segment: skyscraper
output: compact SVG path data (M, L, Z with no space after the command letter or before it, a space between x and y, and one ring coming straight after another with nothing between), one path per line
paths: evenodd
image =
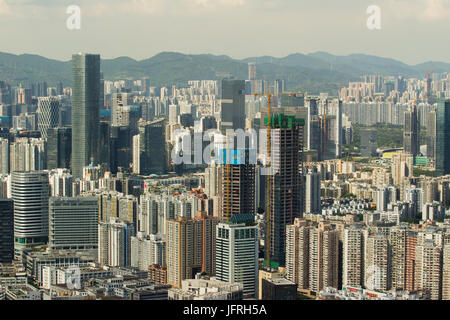
M84 54L79 53L72 56L72 153L72 171L75 178L82 178L82 168L91 163L97 164L99 157L98 153L99 139L99 128L100 74L100 55Z
M229 223L218 223L216 231L216 246L215 257L216 268L215 268L217 280L231 283L236 282L242 283L244 287L244 297L255 297L257 293L258 267L258 236L257 227L254 223L254 216L250 214L234 215Z
M59 122L60 102L58 98L54 97L39 97L38 102L38 107L37 111L38 115L38 128L41 133L41 138L47 139L47 134L49 129L58 126Z
M6 139L0 138L0 174L8 174L9 172L9 143L8 139Z
M436 158L436 116L437 114L435 110L431 111L427 114L426 138L427 148L427 154L426 154L428 158L432 158L434 161Z
M287 116L281 114L272 117L272 128L271 133L272 139L272 161L271 165L277 168L273 174L266 177L271 180L270 232L270 249L271 261L277 262L281 265L285 265L285 258L286 226L292 224L295 218L302 216L302 208L304 195L302 190L301 175L303 143L303 133L304 119L300 119L293 116ZM265 125L267 125L268 118L265 118Z
M232 129L236 130L245 128L245 80L222 80L222 84L221 117L221 130Z
M445 175L450 173L450 156L448 151L450 150L450 99L443 99L438 102L436 117L436 159L435 163L436 171L436 175L439 176Z
M417 108L414 104L409 107L409 110L404 113L404 124L403 139L403 143L404 151L410 153L414 156L417 156L420 152L420 145L419 141L420 137L420 125L418 117Z
M321 189L320 174L318 173L316 168L308 168L305 177L305 200L304 213L321 213Z
M41 245L47 242L49 233L48 224L48 218L49 184L47 172L38 171L34 172L13 172L11 178L11 192L14 203L14 233L16 250L29 245Z
M47 134L47 169L52 170L50 169L62 168L71 169L72 147L72 129L69 127L59 127L57 128L49 128Z
M233 215L240 214L255 214L255 165L249 162L249 150L226 150L232 153L241 151L245 156L240 157L244 161L241 163L232 164L227 160L226 164L222 167L222 193L223 197L222 204L222 216L227 222ZM229 156L225 155L224 158Z
M137 167L135 172L143 175L158 174L162 174L166 172L166 158L165 135L165 119L159 119L151 122L147 122L142 120L138 122L139 138L133 138L133 157L137 162Z
M14 258L14 210L13 201L10 199L0 199L0 263L10 263Z

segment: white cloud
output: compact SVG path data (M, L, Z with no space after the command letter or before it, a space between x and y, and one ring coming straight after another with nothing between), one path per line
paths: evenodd
M389 0L387 6L396 18L411 19L422 21L438 21L445 20L450 18L450 0ZM382 8L383 11L383 5Z
M110 1L112 2L105 1L97 2L93 4L83 5L82 4L81 8L87 15L96 16L119 16L123 14L132 14L143 15L145 14L150 15L155 14L159 14L164 12L166 8L166 0L122 0L120 1Z

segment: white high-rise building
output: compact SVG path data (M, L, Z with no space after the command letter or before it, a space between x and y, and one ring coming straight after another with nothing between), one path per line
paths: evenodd
M15 248L19 249L25 246L32 245L39 245L47 242L49 233L49 212L48 208L49 202L49 189L48 174L39 170L38 172L13 172L11 176L11 194L14 201L14 226Z
M9 172L9 141L6 139L0 138L0 175L3 174L8 174Z
M217 280L234 283L237 282L244 284L244 297L256 297L258 290L257 286L258 276L258 236L257 227L251 222L245 223L246 214L238 215L233 216L231 223L218 223L216 231L216 274ZM243 223L238 223L241 219Z
M141 270L148 270L150 265L156 264L165 267L166 265L166 250L165 235L149 235L143 232L138 232L137 237L131 237L131 266L139 268Z
M102 264L112 266L130 266L131 250L131 236L133 236L134 228L132 223L124 222L116 218L112 218L107 222L100 222L98 226L98 261Z
M45 169L45 161L46 145L44 139L28 138L18 138L15 142L10 145L10 171L36 171Z
M49 172L49 181L51 193L51 197L72 197L72 190L73 186L72 185L74 181L73 177L71 174L69 169L55 169L50 171Z

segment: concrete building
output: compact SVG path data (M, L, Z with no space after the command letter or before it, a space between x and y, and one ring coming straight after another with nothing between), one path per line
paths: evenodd
M74 198L60 197L52 197L49 201L49 247L53 250L68 249L81 250L98 249L98 199L94 197L78 197Z

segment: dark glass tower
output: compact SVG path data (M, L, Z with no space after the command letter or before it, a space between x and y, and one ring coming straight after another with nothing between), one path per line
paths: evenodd
M222 91L221 114L221 126L223 130L230 129L245 129L245 81L241 80L222 80Z
M448 153L450 149L450 99L445 100L441 99L438 103L436 118L436 175L439 176L445 175L450 173L450 157Z
M0 263L10 263L14 258L14 212L13 201L10 199L0 199Z
M99 112L100 90L100 55L84 54L79 53L72 56L72 172L75 178L82 178L82 168L91 163L97 164L99 159L98 151L99 143Z
M47 141L48 145L47 150L47 169L65 168L69 169L71 168L72 142L72 129L69 127L60 127L56 128L52 128L48 130L48 136Z

